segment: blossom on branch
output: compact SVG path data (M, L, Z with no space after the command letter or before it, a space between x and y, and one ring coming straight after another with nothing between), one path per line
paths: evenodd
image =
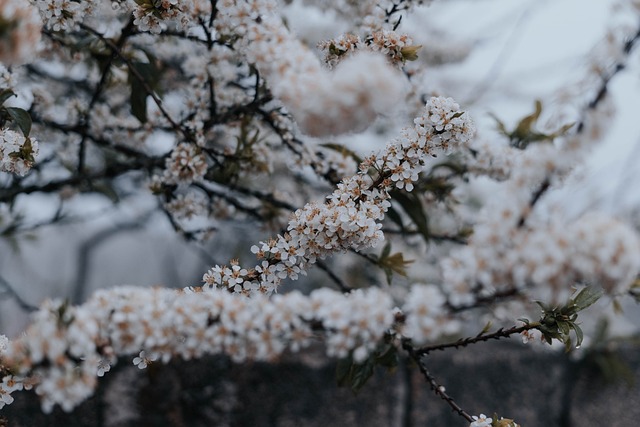
M251 249L262 261L256 268L249 270L230 281L228 277L233 274L229 267L215 266L202 277L206 288L219 287L249 294L260 292L270 293L276 291L282 279L296 277L319 259L350 249L360 250L376 246L383 238L381 222L390 204L389 191L398 188L411 191L419 173L424 169L428 161L434 157L461 149L472 137L475 129L470 119L451 98L436 97L429 100L425 106L422 115L414 120L414 126L403 130L400 137L389 142L385 150L364 160L359 173L342 181L323 204L312 202L294 212L285 234ZM372 177L369 173L370 167L377 171Z
M8 129L0 129L0 171L12 173L23 176L31 169L38 154L39 150L38 142L33 137L24 137L21 133Z
M388 113L401 100L405 90L401 74L386 63L382 56L364 52L347 59L331 73L323 69L319 60L312 52L292 35L273 12L276 6L272 0L225 0L218 5L219 11L224 17L224 26L218 29L223 33L241 36L238 47L257 68L270 86L272 93L291 111L300 127L305 133L315 136L335 135L364 129L380 114Z

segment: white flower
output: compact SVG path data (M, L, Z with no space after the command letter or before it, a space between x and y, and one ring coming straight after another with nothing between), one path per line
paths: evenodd
M133 360L133 364L137 366L140 369L144 369L152 362L158 359L156 358L158 357L147 355L148 354L144 351L140 351L139 356L135 357Z
M492 418L487 418L484 414L480 414L480 416L473 416L471 417L475 420L471 423L470 423L469 427L491 427L492 422L493 422Z

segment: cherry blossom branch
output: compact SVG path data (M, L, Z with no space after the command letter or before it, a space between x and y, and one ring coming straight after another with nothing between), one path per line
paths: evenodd
M357 175L344 179L324 204L310 203L295 212L285 234L251 248L262 263L249 271L238 267L215 266L204 275L205 287L218 287L248 294L259 292L274 293L283 278L289 277L294 279L305 272L309 265L335 252L353 249L358 250L375 246L382 238L380 222L390 205L388 192L395 188L411 191L430 157L453 152L465 144L473 136L474 128L472 122L453 100L439 97L431 99L426 105L422 116L415 119L414 127L403 130L401 137L390 142L385 150L364 160ZM370 169L376 171L373 176L368 175Z
M272 360L287 350L294 351L307 346L314 337L323 336L328 355L343 358L352 353L355 361L361 362L373 351L393 324L392 299L379 289L356 290L348 294L324 289L314 291L308 296L295 292L268 298L262 295L249 299L223 291L194 292L196 290L148 289L129 287L120 287L96 292L84 305L72 306L60 301L48 301L33 315L33 322L22 337L8 343L6 351L0 348L0 361L13 375L12 380L20 384L31 384L42 397L44 411L50 411L56 403L68 411L92 394L96 384L96 372L108 370L119 356L138 355L136 364L145 366L155 360L166 362L174 357L189 359L211 354L227 354L236 362L247 360ZM17 389L0 386L0 393L11 392Z

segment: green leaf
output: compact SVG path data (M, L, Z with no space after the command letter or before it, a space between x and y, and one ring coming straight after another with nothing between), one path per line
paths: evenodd
M31 117L28 112L23 109L15 107L7 107L6 110L10 117L16 124L20 129L25 137L28 137L31 129L32 123Z
M0 90L0 105L5 104L3 103L11 97L16 95L12 90L8 89L4 89Z
M136 73L142 77L149 88L154 91L158 89L158 85L161 77L159 68L156 64L157 62L154 56L145 51L147 57L150 62L135 61L131 63L131 67L128 78L131 90L130 97L130 103L132 114L142 123L146 123L147 119L147 106L146 101L149 94L145 88L143 83L136 77Z
M381 253L377 258L377 265L382 268L385 273L388 285L391 285L392 278L394 272L404 277L407 277L406 267L414 261L412 260L405 260L403 254L398 252L398 253L391 254L391 244L387 241Z
M336 367L336 377L337 383L339 387L343 387L349 385L350 381L350 375L353 362L350 356L339 360Z
M362 364L355 363L350 355L349 357L339 360L336 370L336 377L339 387L349 386L354 392L358 392L366 383L373 374L375 365L374 360L374 356L369 356Z
M558 328L562 334L563 335L568 336L570 332L571 329L568 322L558 322L557 324Z
M386 214L386 216L390 219L400 227L401 231L405 232L405 228L401 217L399 213L391 205L388 210Z
M583 341L584 336L583 332L579 326L573 322L572 326L572 330L573 329L576 335L576 348L580 347Z
M581 311L587 308L597 302L602 296L604 292L601 289L595 290L590 286L583 288L573 299L573 302L578 310L576 311Z
M484 334L489 331L492 325L492 322L490 321L488 321L480 332L477 336L480 336ZM528 324L528 320L526 323Z
M533 127L537 121L542 111L542 104L540 100L535 100L535 108L534 112L530 115L526 116L520 121L516 127L516 129L512 132L512 136L521 139L525 139L527 135L531 133Z
M430 234L428 224L428 218L423 208L420 198L415 194L402 192L395 190L391 192L391 198L398 202L411 219L427 244L430 242Z
M554 139L557 137L565 135L569 129L571 129L575 124L575 122L571 122L562 126L560 129L553 133L549 135L548 136L549 139Z
M398 366L398 358L397 349L394 345L389 345L386 350L382 352L383 353L376 357L376 364L377 364L391 370Z
M146 101L148 94L144 86L131 70L129 73L129 81L131 93L130 94L130 105L132 114L142 123L147 123L147 106ZM140 63L134 63L133 65L143 77L145 75L140 70L144 69L146 64Z
M614 308L614 313L620 315L620 314L624 314L624 310L618 298L613 298L612 300L613 310Z
M381 260L386 258L389 256L391 249L391 243L389 242L387 242L384 247L380 255L379 259Z
M489 116L493 118L496 122L497 127L499 132L505 136L506 136L510 137L510 133L506 128L505 124L494 114L489 112Z
M353 371L351 389L355 392L359 392L369 379L370 379L374 372L374 364L372 359L368 358L363 364L354 364L352 370Z
M417 53L422 47L422 45L414 45L412 46L406 46L402 48L400 53L404 61L414 61L418 59L418 55Z
M398 252L393 254L389 256L385 259L384 264L394 272L404 277L407 277L406 268L407 266L414 262L413 260L405 260L402 253Z

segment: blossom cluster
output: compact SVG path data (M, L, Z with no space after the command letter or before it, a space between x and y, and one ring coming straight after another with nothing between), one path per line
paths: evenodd
M194 16L198 16L205 13L209 13L211 6L210 2L202 0L164 0L160 1L148 0L137 1L133 9L134 24L140 31L149 32L153 34L159 34L171 25L180 30L189 28L192 23Z
M327 355L341 357L352 353L355 360L361 362L368 356L393 325L393 302L387 293L378 289L357 290L347 295L325 289L314 291L308 297L296 292L270 297L259 295L249 299L223 291L198 292L191 288L180 291L168 289L145 289L133 287L121 287L97 292L82 306L70 306L60 301L48 301L34 315L31 324L22 337L8 343L3 338L0 359L10 372L0 385L3 403L11 403L10 393L24 386L33 387L42 400L43 411L50 412L55 404L68 411L92 394L98 375L102 376L120 356L134 356L133 363L142 368L155 361L166 362L175 357L190 359L209 354L227 354L236 362L247 360L274 360L286 350L296 351L309 345L314 337L324 337Z
M185 143L181 143L176 146L166 161L164 174L162 178L164 182L171 184L189 184L202 178L207 170L206 158L199 148L193 144Z
M5 172L14 173L23 176L31 169L38 154L39 150L38 142L33 137L25 137L20 133L10 129L0 129L0 171Z
M225 17L220 32L242 36L238 45L245 54L248 60L256 66L270 86L272 92L292 113L301 129L309 135L318 136L340 134L364 129L380 114L391 110L404 94L403 80L400 74L386 63L382 56L364 52L346 59L331 74L323 69L317 57L288 31L279 18L274 15L275 3L270 0L253 0L249 1L225 0L218 5L219 13ZM284 56L279 52L288 52Z
M411 339L413 343L420 345L429 342L433 342L438 338L442 336L454 336L460 332L461 326L460 322L452 317L446 306L447 301L446 297L439 287L435 285L427 285L413 284L402 308L402 312L406 317L404 324L401 330L402 336Z
M4 353L6 353L9 343L8 338L4 335L0 335L0 376L2 376L2 381L0 384L0 410L6 405L13 403L14 399L11 395L11 393L22 389L22 382L16 380L10 375L5 375L5 368L2 364L2 357Z
M213 267L202 277L206 287L219 287L245 293L265 292L270 293L276 290L282 280L288 277L296 279L299 273L304 273L308 265L333 253L352 249L359 250L376 246L383 238L381 221L390 205L388 192L394 188L410 190L429 159L440 154L448 154L462 147L473 135L475 129L470 119L451 98L436 97L428 101L421 116L414 120L414 126L403 130L400 138L391 141L383 152L370 157L363 162L359 174L344 179L322 204L312 202L294 212L288 225L286 234L254 246L251 251L263 262L252 270L242 269L239 265ZM373 178L368 174L371 167L378 171L377 177Z
M417 58L417 52L420 46L414 46L411 37L406 34L399 34L391 30L375 31L363 41L359 36L352 34L345 34L335 39L322 41L318 44L318 48L324 53L324 60L330 68L334 68L337 64L357 51L366 51L379 52L387 56L390 62L399 68L408 60L412 60Z
M640 270L640 238L635 230L622 222L603 214L593 214L571 217L561 207L545 206L554 213L554 218L535 212L532 205L541 194L534 197L535 192L542 192L560 182L584 154L590 144L580 144L576 137L567 140L563 145L537 144L524 150L510 150L512 167L507 181L501 184L501 192L493 197L481 211L469 244L452 252L450 256L441 262L443 281L454 303L472 303L477 296L489 296L500 290L531 287L543 296L558 301L567 298L571 285L577 281L600 283L610 295L626 292ZM489 160L487 173L504 172L505 166ZM500 150L492 152L499 158Z
M44 21L45 26L55 31L66 31L75 30L78 24L84 20L85 16L90 15L99 4L96 0L75 1L71 0L33 0L33 2L38 9Z

